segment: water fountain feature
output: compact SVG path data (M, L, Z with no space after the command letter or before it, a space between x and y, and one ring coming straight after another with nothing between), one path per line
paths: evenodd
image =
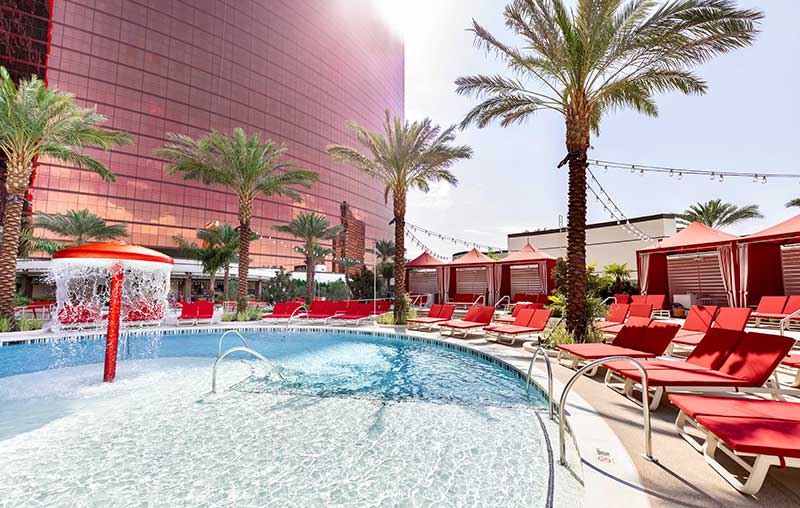
M166 314L170 274L173 264L172 258L154 250L128 244L123 241L110 242L89 244L62 249L54 254L51 268L50 281L56 285L56 308L53 321L53 330L60 333L93 329L107 322L104 382L112 382L115 377L120 324L127 325L161 322ZM103 315L103 307L108 304L108 315Z

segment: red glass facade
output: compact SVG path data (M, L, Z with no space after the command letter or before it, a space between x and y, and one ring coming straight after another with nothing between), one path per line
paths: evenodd
M282 199L258 198L252 227L265 237L252 245L253 266L295 266L303 261L293 250L294 240L274 234L272 225L289 221L300 209L324 212L334 225L339 222L340 203L346 200L357 217L366 223L367 244L378 238L390 238L390 209L384 202L381 184L362 175L353 167L332 163L323 148L330 143L354 143L345 126L351 120L379 130L385 109L402 115L404 102L404 61L402 40L392 33L368 0L59 0L53 3L51 41L47 74L49 85L75 94L80 104L94 105L109 118L108 126L130 132L135 144L95 155L114 171L118 182L108 185L90 172L45 162L38 173L33 194L33 210L51 213L86 208L114 223L128 223L132 242L164 250L175 247L174 236L194 237L194 230L213 220L237 225L237 201L223 189L164 175L163 162L153 155L154 149L163 144L167 131L199 136L212 129L227 132L238 126L288 145L288 157L303 167L318 171L322 179L309 190L302 190L303 202L291 203Z

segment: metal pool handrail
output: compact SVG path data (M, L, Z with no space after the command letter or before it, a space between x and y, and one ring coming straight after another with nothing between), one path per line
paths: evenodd
M616 303L617 300L616 297L612 296L611 297L607 297L607 298L603 300L601 304L605 305L608 302Z
M547 351L542 346L538 346L534 351L528 368L526 380L526 394L528 393L531 382L531 374L534 363L539 353L541 352L545 360L547 372L548 385L547 389L549 418L553 421L555 420L554 415L553 386L553 376L551 363Z
M248 347L241 346L237 346L225 351L215 362L213 366L212 377L212 393L216 393L216 384L218 364L229 355L235 352L245 352L251 354L265 363L281 380L285 379L277 367L265 357L256 351Z
M300 310L304 311L307 313L308 309L304 306L306 305L301 305L292 312L286 323L286 329L288 330L291 320L297 315Z
M565 428L567 423L565 413L566 403L567 397L575 382L587 371L599 364L611 361L626 361L634 364L640 372L641 378L642 403L644 426L644 444L645 452L642 456L647 460L653 462L658 462L652 452L652 441L650 415L648 399L649 395L647 374L640 362L630 357L624 356L611 356L590 362L578 370L570 379L566 385L560 399L559 416L559 435L560 457L559 461L562 466L567 466L566 455Z
M508 300L510 306L511 301L510 296L506 295L505 295L496 303L495 304L495 309L497 309L501 304L504 300Z
M477 306L477 305L479 301L485 304L485 302L486 300L484 295L479 295L472 304L472 306Z
M242 335L239 331L235 330L228 330L221 335L218 341L218 359L222 354L222 344L225 337L230 334L233 334L239 337L244 346L249 348L249 345L246 339Z
M779 324L781 337L785 334L785 329L789 322L793 319L797 319L798 315L800 315L800 309L796 311L781 319Z

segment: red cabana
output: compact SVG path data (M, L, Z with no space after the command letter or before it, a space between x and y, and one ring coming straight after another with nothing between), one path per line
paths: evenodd
M662 294L669 295L669 300L674 302L677 296L680 303L686 304L692 302L721 305L736 306L738 302L737 285L738 268L737 264L736 241L740 238L735 235L716 230L698 222L693 222L676 234L662 241L654 247L637 251L637 260L640 291L644 294Z
M445 263L426 252L424 252L419 256L405 264L407 292L413 295L424 295L433 294L437 295L440 302L444 300L444 296L445 288L443 275Z
M800 295L800 214L776 225L741 239L738 243L739 273L739 301L741 305L756 305L762 296Z
M444 272L445 301L458 301L457 295L483 295L487 305L491 305L494 294L494 273L493 268L496 262L491 258L474 248L465 255L445 265Z
M554 286L552 272L556 262L556 258L538 250L528 242L518 251L511 253L506 257L496 262L494 269L494 301L498 302L502 297L507 296L513 300L514 296L518 293L531 294L548 294Z

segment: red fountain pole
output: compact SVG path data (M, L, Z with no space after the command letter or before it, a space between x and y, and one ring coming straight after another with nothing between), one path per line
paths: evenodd
M103 382L113 382L116 375L116 367L119 333L121 302L123 279L123 269L121 263L115 263L111 269L110 294L109 310L104 373Z

